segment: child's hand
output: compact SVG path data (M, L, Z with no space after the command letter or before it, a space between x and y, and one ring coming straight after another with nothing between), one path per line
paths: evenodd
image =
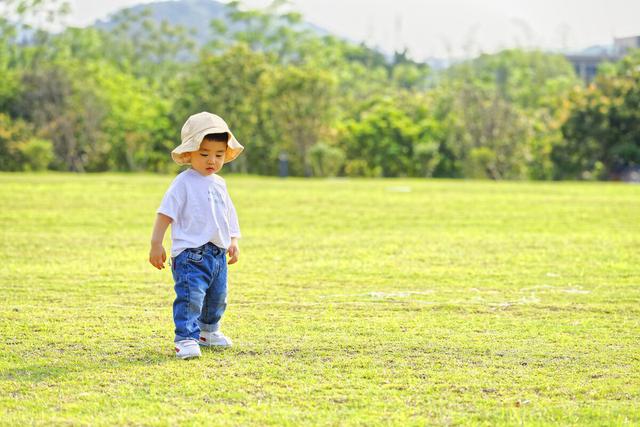
M155 267L159 270L165 268L164 263L166 260L166 253L164 247L160 244L152 244L149 255L149 262Z
M232 241L227 252L228 253L230 257L228 263L229 264L234 264L238 261L239 255L239 248L236 240L232 238Z

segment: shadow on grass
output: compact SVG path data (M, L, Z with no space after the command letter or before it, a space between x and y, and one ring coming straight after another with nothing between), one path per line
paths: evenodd
M52 363L45 362L5 369L0 369L0 380L9 381L37 383L60 380L70 375L86 373L88 371L102 372L116 370L143 367L160 366L173 361L175 357L169 351L153 350L146 353L133 356L122 355L88 354L82 355L82 357L92 357L89 359L73 358Z

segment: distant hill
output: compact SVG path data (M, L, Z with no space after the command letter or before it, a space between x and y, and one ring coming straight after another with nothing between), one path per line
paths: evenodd
M200 45L205 43L210 37L212 33L210 22L215 19L220 19L228 25L231 32L242 29L237 26L233 26L229 18L229 8L226 4L213 0L180 0L176 1L163 1L138 5L120 10L104 20L98 20L93 26L100 29L109 30L117 25L117 16L125 11L137 15L146 9L150 11L150 17L157 22L165 21L174 26L182 26L192 33L195 41ZM300 28L306 28L320 35L328 35L328 31L309 23L303 23Z

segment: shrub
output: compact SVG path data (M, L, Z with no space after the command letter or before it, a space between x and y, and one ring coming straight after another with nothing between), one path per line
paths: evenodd
M316 176L336 176L344 164L345 156L344 152L338 148L330 146L324 143L318 143L310 149L309 154L311 164L313 173Z

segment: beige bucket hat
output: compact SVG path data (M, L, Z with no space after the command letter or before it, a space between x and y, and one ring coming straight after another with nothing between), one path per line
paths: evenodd
M225 121L220 117L214 114L206 112L202 112L193 115L188 118L181 130L181 137L182 143L170 153L175 162L181 165L189 164L189 159L186 153L198 150L206 134L227 132L229 136L225 157L225 163L231 162L242 152L244 148L236 139L229 129Z

